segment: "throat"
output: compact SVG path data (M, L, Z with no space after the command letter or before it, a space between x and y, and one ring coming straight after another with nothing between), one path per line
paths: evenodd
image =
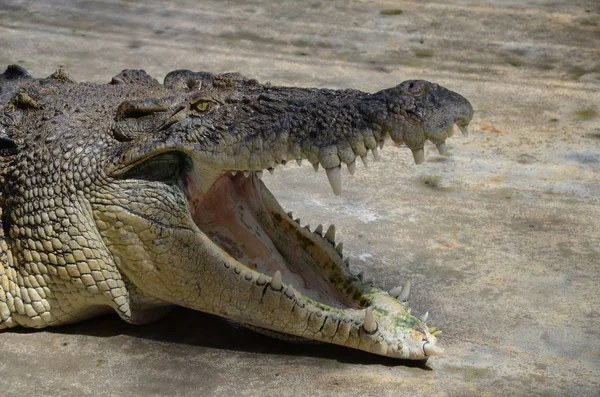
M267 190L258 178L242 176L240 172L236 176L226 173L215 182L206 194L194 188L191 180L186 180L189 206L195 224L214 243L243 265L271 277L277 271L281 272L284 282L292 285L305 296L334 307L342 309L356 306L340 292L336 290L328 279L332 276L321 265L328 262L328 256L300 233L297 226L289 222L277 208L271 208L263 199L262 189Z

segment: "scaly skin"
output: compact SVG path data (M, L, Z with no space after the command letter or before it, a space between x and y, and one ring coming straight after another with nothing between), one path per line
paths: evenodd
M383 292L349 272L343 259L341 243L335 247L335 228L310 230L288 216L260 180L261 172L296 158L325 168L335 194L341 193L340 165L345 162L352 173L358 156L365 160L369 149L377 157L377 146L388 137L411 148L417 163L424 161L423 143L430 139L442 153L454 123L464 130L474 111L466 99L437 85L422 81L410 81L372 95L358 91L273 87L233 74L218 75L180 71L170 72L162 85L142 71L124 71L106 85L76 83L62 70L45 79L32 79L22 67L11 66L0 77L0 184L0 329L21 326L41 328L75 322L113 310L130 323L141 324L156 320L176 305L221 315L268 334L329 342L396 358L423 359L441 352L435 345L438 332L405 309L408 288Z

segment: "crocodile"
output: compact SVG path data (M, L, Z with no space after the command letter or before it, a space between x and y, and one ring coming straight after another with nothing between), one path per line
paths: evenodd
M180 70L169 72L161 84L142 70L124 70L105 84L76 82L62 68L46 78L34 78L19 65L10 65L0 78L0 330L18 326L38 328L68 324L113 311L130 324L145 324L162 318L176 305L221 316L268 335L298 341L304 340L331 343L393 358L423 360L444 352L436 343L441 331L426 324L427 316L414 317L407 305L410 284L384 291L350 271L342 243L336 244L336 226L309 228L284 210L262 181L262 173L294 161L308 160L316 171L323 166L335 195L342 191L341 167L353 174L359 157L366 163L368 151L377 159L385 139L410 148L417 164L425 160L424 145L428 139L443 154L456 126L465 133L474 111L465 97L431 82L414 79L372 94L353 89L340 90L275 86L233 73L218 74Z

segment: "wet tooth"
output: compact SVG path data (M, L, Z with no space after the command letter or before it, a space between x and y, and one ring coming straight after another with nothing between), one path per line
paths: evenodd
M430 327L429 330L429 332L433 334L436 330L437 332L437 328L435 327Z
M423 346L423 350L426 356L436 356L441 355L444 351L443 349L430 343L425 343Z
M426 322L428 318L428 312L425 312L427 313L423 314L420 318L422 322Z
M447 137L452 137L454 134L454 125L449 126L446 132Z
M364 330L368 333L372 333L376 331L377 329L377 324L374 317L373 311L371 307L369 307L368 309L367 307L363 326Z
M424 149L422 148L418 149L412 149L412 151L415 163L416 165L423 163L424 159Z
M296 218L295 221L296 223L301 224L301 219L300 218Z
M322 236L323 232L323 228L322 224L320 224L315 228L314 233L318 234Z
M282 277L280 272L279 270L275 272L275 273L271 280L271 288L273 288L275 290L281 290L282 286Z
M343 242L341 242L336 246L336 250L341 257L343 253Z
M255 174L256 175L258 179L262 179L263 173L262 171L256 171Z
M237 174L237 170L232 170L230 171L232 176L235 176Z
M385 141L383 140L382 139L379 143L379 149L383 149Z
M314 163L313 165L312 163L315 172L318 172L319 167L319 163Z
M444 155L447 153L447 147L445 142L440 143L442 144L436 145L439 152L439 154Z
M353 162L347 164L347 166L348 170L351 175L354 175L356 169L356 165L355 161L351 161Z
M295 292L294 287L290 284L287 289L286 288L285 294L287 297L292 298L295 296Z
M374 159L376 160L374 161L379 161L380 159L378 152L378 151L377 147L376 147L372 149Z
M438 336L443 333L442 332L441 330L437 330L433 332L430 332L432 335L437 337Z
M246 178L249 177L250 173L250 171L243 171L243 174Z
M310 225L308 224L303 227L310 232L311 232Z
M270 167L269 169L268 167L268 171L271 173L269 174L274 174L274 168Z
M402 290L402 286L397 286L395 287L389 291L389 295L395 298L396 298L400 295Z
M335 167L326 169L327 176L333 191L335 195L339 195L341 194L342 186L341 173L341 169L338 165L338 167Z
M367 167L368 169L368 159L366 155L362 155L364 156L361 156L361 159L366 169Z
M465 135L465 136L469 134L468 127L468 125L458 125L457 123L458 128L459 128L463 135Z
M410 281L407 281L400 294L397 299L401 302L405 302L409 300L408 299L410 292Z
M335 234L336 232L335 227L332 223L328 229L325 235L325 238L330 242L333 244L335 243Z
M288 216L293 219L293 211L292 213L291 211L287 213Z
M297 165L300 166L302 165L302 159L296 159Z

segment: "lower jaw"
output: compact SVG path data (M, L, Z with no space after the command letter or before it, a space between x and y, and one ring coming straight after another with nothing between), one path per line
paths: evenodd
M386 356L409 359L426 359L427 343L431 354L436 339L429 331L424 322L410 315L405 306L395 298L352 275L334 244L334 228L325 233L312 232L287 215L259 178L253 175L249 178L240 174L234 176L227 174L221 177L205 195L194 189L188 189L190 210L197 225L213 242L232 256L230 266L244 275L242 280L261 293L255 297L261 302L245 315L230 316L226 313L217 313L248 324L282 333L346 346ZM278 307L271 313L260 313L260 303L267 308Z

